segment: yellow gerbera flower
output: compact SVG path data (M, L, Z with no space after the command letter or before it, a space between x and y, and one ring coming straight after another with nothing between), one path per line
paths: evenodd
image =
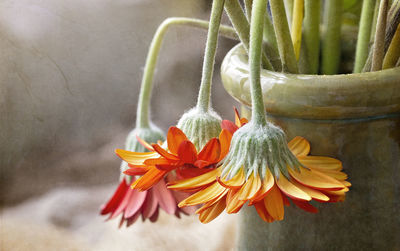
M342 172L342 163L338 160L333 158L320 156L309 156L310 148L309 142L304 138L297 136L288 143L288 148L301 164L295 168L291 167L286 168L288 174L281 173L281 168L275 168L273 173L268 166L257 173L257 169L249 169L244 162L233 177L229 177L230 172L223 172L224 165L208 173L196 177L178 181L169 184L168 189L187 191L198 191L179 203L179 207L204 204L197 212L202 223L209 223L226 209L227 213L237 213L247 201L249 206L253 205L262 219L267 222L279 221L284 219L284 205L290 205L288 198L298 207L309 212L316 213L317 209L308 202L313 200L320 202L335 202L344 200L345 194L351 184L346 181L347 175Z

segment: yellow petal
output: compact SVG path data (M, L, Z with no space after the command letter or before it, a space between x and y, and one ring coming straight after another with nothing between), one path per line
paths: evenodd
M242 186L245 181L244 170L241 168L239 171L233 178L229 180L221 179L221 181L225 186L230 187L238 187L238 188Z
M226 210L228 214L237 213L246 202L247 201L239 200L239 195L240 195L239 191L230 190L227 196L226 201L227 207L226 205Z
M322 173L315 170L308 170L302 167L300 167L300 172L295 171L289 168L289 172L292 177L297 181L302 184L306 186L320 190L340 190L344 188L345 187L341 182Z
M283 220L284 216L284 208L283 201L281 193L275 184L270 191L265 197L264 200L264 204L266 209L271 217L278 221Z
M344 186L349 187L351 186L351 183L347 181L340 181Z
M239 200L248 200L250 199L260 190L261 186L261 180L257 173L257 175L252 174L249 178L241 188L238 193L239 193Z
M204 189L190 196L184 200L180 202L178 206L181 207L195 205L205 203L212 200L216 198L226 191L227 189L222 186L217 182L215 182L215 183Z
M261 186L261 187L257 193L252 199L251 197L251 202L248 204L251 205L255 202L263 199L265 195L266 194L268 193L275 183L274 177L273 176L269 169L267 167L266 172L266 174Z
M349 176L345 173L340 171L325 171L318 169L317 170L324 174L328 176L336 179L340 181L343 181L347 179L348 177Z
M298 187L293 184L288 180L287 180L285 176L281 173L279 179L276 179L276 183L279 188L284 194L293 199L306 201L310 201L312 198L305 192Z
M155 152L144 152L146 153L138 152L133 152L120 149L116 149L115 152L120 158L130 164L137 165L142 165L145 160L149 158L155 158L159 156L159 154Z
M219 200L218 202L204 210L200 213L199 218L200 221L205 224L208 223L214 219L222 213L225 208L225 200Z
M297 136L291 140L288 144L288 146L292 153L296 156L306 156L309 154L310 150L310 145L308 141L304 138L299 136Z
M298 159L301 163L302 164L307 167L312 169L316 169L324 171L329 171L327 170L334 171L338 171L342 170L342 165L341 161L338 160L333 158L322 156L299 156Z
M216 181L216 179L220 174L220 170L219 168L214 170L198 176L191 178L175 181L168 184L168 188L174 190L184 190L196 188L206 185L214 181Z
M305 192L314 199L316 200L323 201L329 201L329 197L324 194L323 193L319 191L303 185L297 182L294 179L290 181L295 185L295 186L299 188Z

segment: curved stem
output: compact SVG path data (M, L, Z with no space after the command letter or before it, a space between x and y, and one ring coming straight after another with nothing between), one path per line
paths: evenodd
M249 52L249 40L250 26L248 21L242 9L238 0L230 0L225 2L225 10L230 19L232 24L237 32L244 47L247 52ZM262 63L264 68L268 70L274 70L274 69L270 61L264 52L262 52Z
M294 73L294 74L298 73L298 69L297 62L294 51L292 40L290 36L290 33L287 19L286 17L285 8L282 0L270 0L270 4L273 22L274 27L276 35L278 46L279 51L282 63L282 67L284 72Z
M207 36L207 39L203 64L202 76L199 94L197 102L197 108L204 112L208 111L211 105L210 101L212 80L213 73L215 60L215 56L218 42L218 34L225 0L213 0L210 20L210 24Z
M194 27L203 29L207 30L209 26L209 22L197 19L189 18L181 18L169 18L163 21L163 22L158 28L152 40L145 64L138 104L137 108L137 112L136 127L144 128L148 128L150 126L149 119L149 106L152 88L154 73L159 53L165 34L169 27L177 25L182 25ZM235 30L231 27L222 25L220 29L222 35L234 39L238 39Z
M397 61L400 57L400 24L399 24L390 44L387 52L384 58L383 63L383 69L386 69L394 67L396 65Z
M369 46L369 42L371 34L371 26L373 21L375 2L375 0L364 0L362 7L358 36L357 40L356 53L354 71L352 72L357 73L361 72L364 65L366 61L368 56Z
M255 124L260 125L266 125L265 107L264 106L262 91L260 80L261 66L261 53L262 49L263 29L265 11L266 11L267 0L254 0L252 10L252 16L250 30L250 42L249 55L250 77L251 87L252 109L252 120Z

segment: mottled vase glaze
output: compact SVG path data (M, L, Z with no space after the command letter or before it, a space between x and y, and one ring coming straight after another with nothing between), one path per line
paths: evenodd
M311 214L291 206L285 208L285 218L282 222L267 223L263 222L252 207L245 206L240 215L237 250L400 250L400 67L371 73L326 76L296 75L279 73L263 70L262 75L262 88L268 119L285 131L289 140L297 135L305 137L311 144L311 154L329 156L340 159L352 185L344 203L315 203L319 210L319 214ZM237 46L228 53L222 65L222 80L226 90L246 108L251 103L248 67L246 54L241 47Z

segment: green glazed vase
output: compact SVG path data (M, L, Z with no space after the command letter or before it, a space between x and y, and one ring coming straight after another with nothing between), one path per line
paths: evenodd
M329 156L340 159L352 185L344 202L334 203L316 203L320 213L311 214L291 206L285 208L285 219L279 222L265 223L259 217L253 207L244 207L240 215L237 246L239 250L400 250L400 67L369 73L325 76L285 74L263 70L261 80L265 105L268 119L286 132L288 140L296 136L304 136L311 144L311 154ZM228 93L246 108L251 104L248 61L246 53L239 45L228 53L223 62L221 71L223 84Z

